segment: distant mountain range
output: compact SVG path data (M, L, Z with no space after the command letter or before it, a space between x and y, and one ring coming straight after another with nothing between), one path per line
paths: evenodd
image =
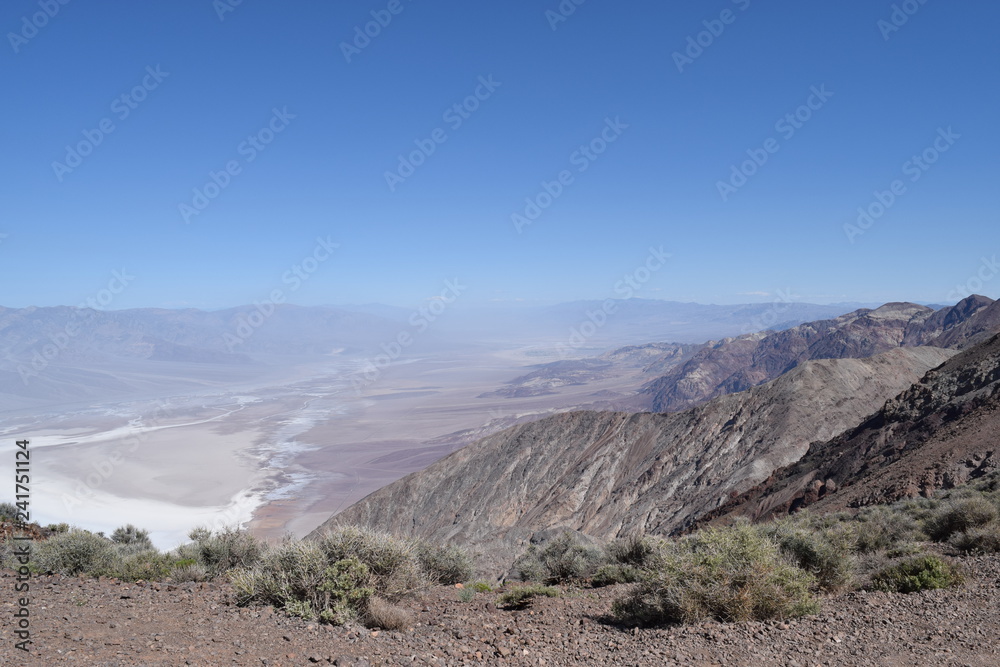
M708 344L658 378L649 382L641 391L645 399L641 406L659 412L683 410L712 397L744 390L771 380L808 360L838 358L863 358L894 348L926 345L949 348L960 348L982 339L1000 328L1000 303L983 296L970 296L954 306L933 310L929 307L906 303L890 303L875 309L862 309L831 319L804 324L779 332L762 332Z
M783 325L816 314L835 315L841 312L837 307L805 304L706 306L649 300L582 302L545 307L490 309L426 306L412 310L374 304L346 307L303 307L265 303L214 311L157 309L153 308L106 311L73 307L0 308L0 398L5 409L123 396L168 387L179 390L199 386L202 381L246 380L271 368L329 359L333 353L342 358L362 358L378 354L404 334L411 338L406 354L447 353L460 348L478 347L485 350L522 345L563 350L568 358L636 341L697 339L730 335L763 323Z

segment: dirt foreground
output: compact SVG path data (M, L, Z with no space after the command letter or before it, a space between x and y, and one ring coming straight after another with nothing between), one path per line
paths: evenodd
M32 643L30 655L14 648L14 573L4 572L0 585L11 594L3 596L1 664L70 665L451 665L474 664L529 665L873 665L1000 665L1000 556L964 558L969 579L960 589L905 595L857 592L824 599L821 614L787 622L732 624L707 623L694 626L651 629L621 628L606 621L612 601L624 588L567 590L560 598L538 600L531 609L510 612L495 607L496 593L479 593L471 602L462 602L455 588L437 587L406 604L413 617L412 629L396 633L356 627L331 627L289 618L270 608L240 608L232 605L225 584L137 584L47 576L32 579L30 609Z

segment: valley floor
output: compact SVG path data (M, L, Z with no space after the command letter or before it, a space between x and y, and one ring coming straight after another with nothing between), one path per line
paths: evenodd
M240 608L231 604L225 584L135 584L43 576L31 581L31 630L34 643L29 656L13 648L13 593L2 596L0 664L77 665L404 665L504 664L509 665L874 665L995 665L1000 663L1000 556L962 558L969 576L962 588L907 595L857 592L824 599L821 614L783 623L709 624L659 629L625 629L606 622L612 601L623 589L568 589L561 598L539 600L527 611L508 611L495 608L496 593L480 593L470 602L461 602L455 588L437 587L404 605L413 614L413 629L401 632L325 626L289 618L269 608ZM7 570L0 579L0 588L13 592L14 574Z

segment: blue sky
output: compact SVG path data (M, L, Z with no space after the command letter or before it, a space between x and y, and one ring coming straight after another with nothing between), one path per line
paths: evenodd
M1000 4L985 1L836 2L765 3L759 0L610 3L604 0L558 2L360 1L355 2L190 0L154 3L8 0L0 10L2 77L5 92L0 199L0 305L76 305L112 284L118 292L107 307L224 307L261 300L278 288L287 300L305 305L380 302L408 307L441 292L448 278L467 285L462 302L551 302L614 296L616 283L646 265L652 248L671 257L660 269L645 274L636 296L713 303L771 300L780 291L803 301L953 301L971 290L1000 298L997 167ZM530 199L547 206L531 221L524 217ZM287 279L296 266L309 268L306 281ZM877 213L858 227L858 207ZM416 168L399 167L416 150ZM926 151L933 165L912 162Z

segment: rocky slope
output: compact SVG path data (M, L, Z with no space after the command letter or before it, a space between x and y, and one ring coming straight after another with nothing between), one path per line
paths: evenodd
M765 483L730 502L715 514L727 517L742 515L758 518L815 503L817 509L838 509L925 495L939 488L951 488L1000 466L1000 334L957 355L893 399L861 425L829 441L813 444L801 461L778 472Z
M756 333L711 343L685 361L645 385L641 393L646 409L662 412L673 412L688 408L720 395L741 391L773 379L808 360L835 358L863 358L901 346L932 346L959 349L983 339L1000 327L1000 303L986 297L973 295L954 306L937 310L911 303L890 303L873 310L863 309L832 319L806 323L784 331Z
M613 598L624 591L620 588L568 590L559 598L538 600L531 609L512 611L496 609L496 593L479 594L472 602L461 602L454 588L436 588L404 604L413 618L411 627L398 631L317 625L267 609L234 607L225 584L137 584L45 576L32 580L31 651L26 654L13 647L15 601L12 595L0 599L0 632L4 639L0 664L37 665L274 665L455 665L470 664L567 666L572 665L886 665L894 667L925 664L983 667L1000 663L1000 615L1000 560L991 556L961 559L970 579L962 588L903 595L857 592L823 599L821 614L785 622L715 623L663 628L623 628L607 621ZM14 573L3 572L0 586L13 590Z
M827 439L859 422L954 352L928 347L896 349L869 359L826 360L807 363L768 384L741 393L724 396L696 408L673 414L602 412L566 413L518 426L476 442L429 467L377 491L324 524L358 523L399 534L477 546L497 559L510 558L533 533L554 528L569 528L602 540L633 533L670 533L704 512L716 508L729 497L765 480L775 469L800 459L812 441Z

